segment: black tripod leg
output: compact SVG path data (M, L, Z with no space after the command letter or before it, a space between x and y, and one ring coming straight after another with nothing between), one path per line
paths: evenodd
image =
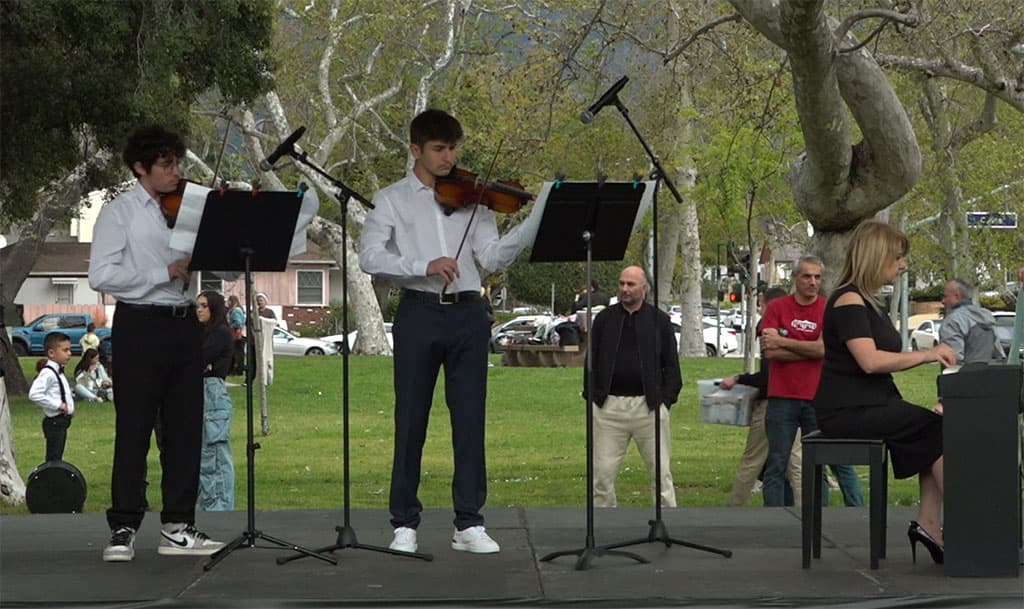
M543 562L547 562L563 556L579 556L575 565L576 570L587 570L594 558L606 555L610 555L623 556L644 564L649 563L649 560L637 554L623 551L608 549L604 547L585 547L580 549L559 551L548 554L540 559Z
M204 571L208 571L225 558L232 552L242 547L254 547L254 537L247 530L231 541L222 548L213 554L209 560L203 566Z
M673 545L678 545L694 549L717 554L727 558L733 556L731 551L698 544L674 538L668 535L667 527L661 519L649 521L650 529L647 537L609 544L600 546L601 548L607 550L641 544L660 542L667 548Z
M433 555L414 552L407 552L384 547L362 544L358 542L354 529L348 525L335 527L339 534L335 544L313 550L317 554L332 553L338 550L350 548L374 551L382 553L421 559L427 561L433 561ZM280 565L305 557L302 553L279 558L275 561Z
M325 556L317 551L308 549L290 542L285 541L262 533L257 533L258 538L263 539L279 546L288 548L303 555L320 559L333 565L337 565L337 560L331 556Z

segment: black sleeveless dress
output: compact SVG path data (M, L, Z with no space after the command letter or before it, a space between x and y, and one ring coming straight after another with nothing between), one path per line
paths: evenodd
M826 303L822 332L825 354L820 382L813 402L820 431L827 436L884 439L889 449L895 478L907 478L926 470L942 455L942 417L928 409L904 401L890 373L869 374L863 371L846 345L846 341L855 338L873 338L879 350L901 352L901 337L888 318L869 304L835 307L835 300L847 292L860 292L856 286L848 284L837 289Z

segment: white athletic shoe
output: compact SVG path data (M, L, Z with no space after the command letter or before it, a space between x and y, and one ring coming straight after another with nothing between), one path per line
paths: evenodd
M206 534L196 529L194 525L181 523L165 523L161 531L161 541L158 547L158 553L162 555L210 555L225 547L224 543L210 539Z
M451 544L452 550L483 554L496 553L500 551L500 546L487 534L484 526L477 525L461 531L455 530Z
M399 527L394 530L394 537L389 546L390 549L403 552L408 552L412 553L416 552L418 547L417 540L417 533L415 529L407 527Z

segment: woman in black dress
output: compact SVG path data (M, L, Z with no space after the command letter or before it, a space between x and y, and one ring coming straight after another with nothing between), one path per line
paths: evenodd
M883 285L894 283L905 268L908 241L905 235L882 221L868 220L861 223L853 233L838 286L827 302L822 331L825 353L820 383L813 402L820 431L827 436L884 439L889 450L895 477L904 478L919 475L920 499L918 517L909 524L908 535L915 560L917 542L926 546L936 564L943 561L941 517L943 478L941 406L929 410L904 401L890 374L926 363L940 362L948 366L955 364L955 353L943 343L925 351L903 352L901 338L875 295Z

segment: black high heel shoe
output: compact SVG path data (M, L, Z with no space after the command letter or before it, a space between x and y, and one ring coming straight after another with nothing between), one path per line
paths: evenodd
M935 539L930 536L928 532L915 521L911 521L907 533L912 550L912 558L914 563L916 563L916 545L919 541L928 550L935 564L944 564L944 548Z

